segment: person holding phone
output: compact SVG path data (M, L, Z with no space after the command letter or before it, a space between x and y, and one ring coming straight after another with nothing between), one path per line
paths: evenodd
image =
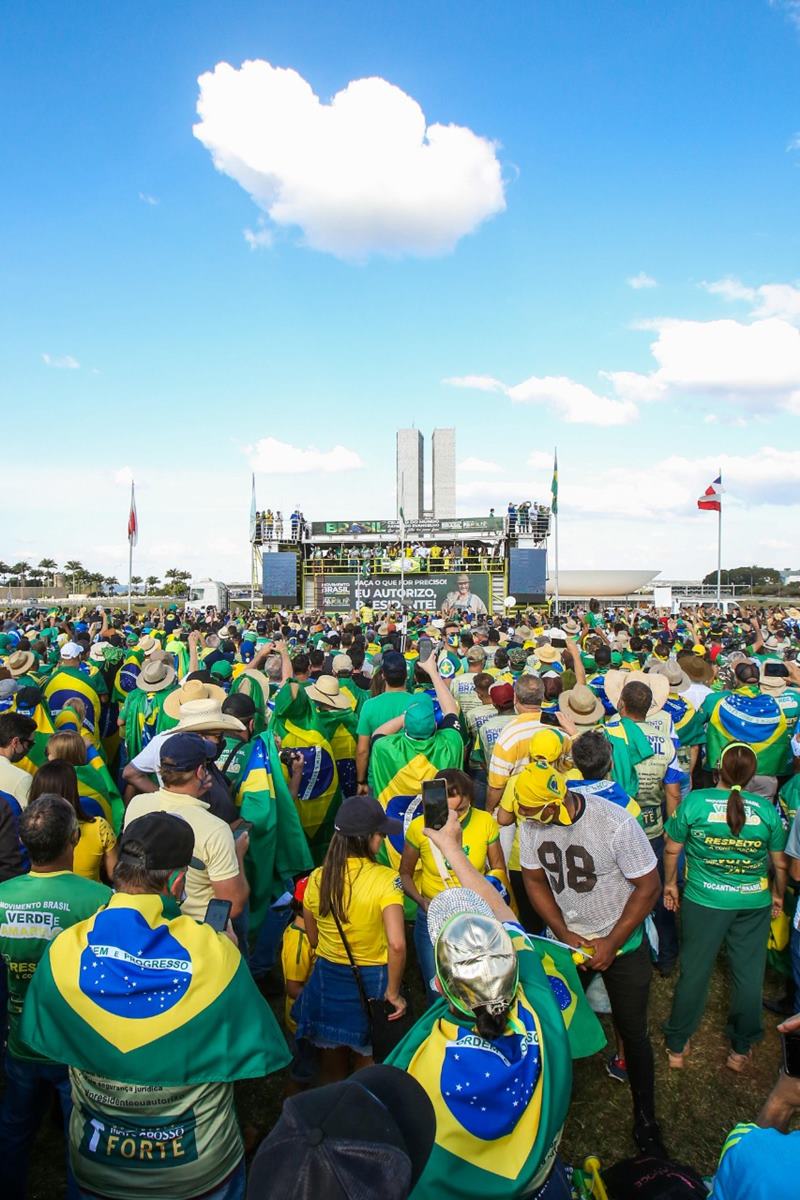
M732 1046L725 1066L738 1074L749 1064L753 1044L762 1037L762 991L770 919L782 912L787 873L786 847L787 834L772 802L748 790L757 768L757 754L744 742L729 744L720 755L717 787L690 792L665 824L664 905L671 912L682 911L680 961L680 974L665 1032L670 1068L683 1068L690 1049L689 1040L699 1024L704 1010L710 977L721 945L725 942L732 983L728 1028ZM678 857L686 847L687 880L682 901L677 882ZM773 872L772 886L769 881L770 866Z
M423 784L423 813L411 820L406 832L400 867L400 878L405 894L418 905L414 928L414 938L418 961L429 1005L439 997L434 985L435 969L433 946L428 932L427 911L432 899L447 888L460 886L448 862L425 834L425 828L443 828L451 810L457 814L461 828L463 849L470 862L482 874L492 874L508 887L505 862L500 844L500 830L493 816L483 810L473 807L473 782L463 771L455 769L439 770L434 779ZM428 801L426 789L435 788L441 788L441 811L437 813L437 800Z
M402 886L394 869L378 864L376 857L385 836L400 832L401 822L389 818L373 796L355 796L344 801L335 818L334 831L323 865L310 874L303 901L303 914L310 947L316 952L315 966L294 1010L297 1040L305 1039L320 1049L321 1082L329 1084L372 1062L370 1020L361 997L362 987L368 999L383 997L393 1011L389 1019L402 1017L407 1005L400 991L406 956Z

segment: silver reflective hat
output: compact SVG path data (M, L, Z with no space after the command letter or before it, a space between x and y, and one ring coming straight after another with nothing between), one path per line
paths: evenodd
M477 1007L483 1006L491 1013L501 1013L512 1005L518 982L517 958L511 938L483 899L469 889L447 889L432 900L428 910L428 929L434 948L437 974L445 995L460 1012L470 1016Z

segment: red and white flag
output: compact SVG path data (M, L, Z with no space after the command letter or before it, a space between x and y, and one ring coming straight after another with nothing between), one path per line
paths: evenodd
M128 523L128 539L131 546L133 547L137 545L138 535L138 521L135 500L134 485L132 481L131 492L131 499Z
M720 474L706 490L703 495L698 498L697 503L698 508L702 510L721 512L721 498L723 491Z

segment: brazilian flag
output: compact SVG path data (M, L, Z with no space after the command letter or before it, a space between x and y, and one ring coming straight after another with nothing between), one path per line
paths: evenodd
M31 980L20 1031L22 1042L44 1058L111 1079L141 1086L173 1086L261 1077L286 1065L291 1056L270 1008L259 994L245 961L230 939L180 913L176 903L166 896L114 894L105 909L66 930L53 941Z
M295 804L286 782L273 736L266 733L254 739L234 797L242 818L253 823L244 866L250 887L249 922L250 934L255 933L262 922L271 902L284 892L287 882L295 876L312 869L314 864Z
M330 743L336 763L343 799L355 795L357 790L356 760L357 728L357 716L355 710L326 710L318 707L315 715L319 727Z
M421 794L423 781L434 778L439 770L449 768L462 768L465 745L457 728L446 728L425 739L412 739L402 729L398 733L379 738L373 745L370 758L369 774L372 791L390 817L406 822L407 810L416 807L415 802ZM403 847L403 834L386 837L384 844L390 865L397 867Z
M407 1071L426 1089L437 1115L434 1148L410 1200L475 1200L505 1200L509 1196L535 1195L552 1166L570 1100L572 1076L570 1048L562 1011L536 951L521 930L507 925L518 956L520 982L504 1035L489 1043L478 1036L470 1019L455 1015L443 999L425 1013L386 1061Z
M26 755L14 764L32 775L36 773L37 769L47 761L46 746L49 739L55 731L48 709L43 703L39 702L34 705L25 705L19 702L18 694L0 700L0 716L5 712L18 712L33 719L36 723L36 730L34 734L34 742Z
M705 723L701 713L679 695L671 694L664 705L664 709L672 718L676 734L681 747L689 747L703 744L705 740Z
M586 999L576 966L569 951L546 938L532 937L531 941L540 959L542 966L560 1010L568 1035L572 1059L592 1056L606 1045L606 1037L600 1022Z
M304 761L297 803L300 819L316 863L321 863L327 850L333 831L334 820L342 799L339 777L333 749L320 724L311 702L304 688L293 682L287 682L277 694L270 728L276 739L280 739L281 749L300 750Z
M86 706L86 725L95 743L99 745L101 708L100 696L87 675L78 669L67 667L58 667L44 687L44 697L52 716L56 716L64 707L69 699L75 697L81 698Z
M85 765L76 767L79 794L84 805L91 814L103 816L118 835L122 827L124 816L124 805L118 789L101 755L92 745L86 745L87 760Z
M729 743L738 741L747 743L757 756L757 774L776 775L783 771L788 754L789 736L786 719L781 708L773 697L759 693L756 688L745 687L729 693L719 700L712 710L706 733L706 748L709 768L716 767L722 752Z
M607 721L602 728L610 743L613 757L611 771L611 777L629 797L637 798L639 784L635 766L653 756L653 750L647 737L635 722L630 719L618 715Z

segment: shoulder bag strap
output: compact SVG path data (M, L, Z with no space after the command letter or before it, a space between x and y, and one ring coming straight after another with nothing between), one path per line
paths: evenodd
M362 1005L369 1019L370 1012L368 999L360 971L356 963L349 944L339 919L332 906L331 913L348 957L351 968L355 977Z

